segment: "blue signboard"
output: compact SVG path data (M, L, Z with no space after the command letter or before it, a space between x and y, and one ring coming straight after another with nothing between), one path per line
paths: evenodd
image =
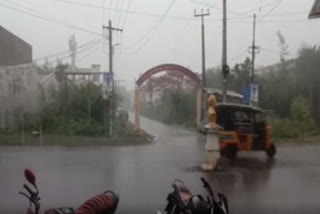
M108 84L112 81L113 75L111 72L107 72L103 74L103 82Z
M250 104L250 98L251 92L249 87L247 88L245 88L243 94L243 102L246 104Z

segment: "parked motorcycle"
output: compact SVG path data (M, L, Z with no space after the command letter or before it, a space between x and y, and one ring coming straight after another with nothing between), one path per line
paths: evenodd
M208 195L205 199L202 195L193 195L180 179L175 179L172 185L174 191L168 195L167 199L168 203L165 209L166 214L229 214L228 202L226 197L223 194L219 193L215 195L209 183L203 178L201 178L204 187L208 193ZM70 207L66 207L51 209L44 212L44 214L114 214L117 208L119 200L118 196L114 193L110 191L107 191L88 200L76 210ZM18 192L27 198L30 206L25 214L39 214L40 210L40 201L39 190L36 184L36 178L34 173L29 169L25 169L24 173L25 179L32 185L31 189L29 185L25 184L23 186L26 192ZM159 210L156 214L162 214Z
M228 202L226 197L223 194L219 193L215 195L211 187L207 181L203 178L201 178L202 183L208 194L206 198L200 195L193 195L180 179L175 179L172 185L174 191L168 195L167 200L168 202L165 211L168 214L229 214ZM156 214L161 214L160 210Z
M76 211L72 208L68 207L57 208L48 210L43 213L48 214L113 214L116 210L119 202L119 198L116 194L111 191L107 191L103 193L91 198L82 205ZM41 199L39 195L39 190L36 184L36 178L34 173L29 169L25 169L24 174L26 179L32 186L32 188L29 187L29 185L25 184L23 186L26 192L20 192L18 193L26 197L29 201L30 206L27 210L26 214L39 214L40 210L40 201Z

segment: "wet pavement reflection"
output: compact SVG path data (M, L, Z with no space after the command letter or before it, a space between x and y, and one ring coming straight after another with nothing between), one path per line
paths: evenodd
M41 193L43 210L51 207L72 206L77 207L88 198L107 189L112 189L120 195L120 201L118 213L152 213L156 210L164 208L166 196L171 190L171 183L174 178L181 178L194 193L204 193L200 180L201 176L207 178L216 191L222 191L229 199L231 213L301 213L319 213L320 207L320 184L320 160L319 155L320 147L280 147L275 160L269 160L264 153L240 153L238 158L233 162L222 160L222 169L214 173L205 173L200 170L199 165L203 159L204 149L204 137L200 134L165 125L142 117L141 123L143 128L156 137L155 142L149 145L141 146L117 147L81 147L77 148L47 147L0 147L0 168L1 172L0 183L0 213L24 213L27 204L26 200L17 194L24 182L23 173L24 168L31 167L36 173Z

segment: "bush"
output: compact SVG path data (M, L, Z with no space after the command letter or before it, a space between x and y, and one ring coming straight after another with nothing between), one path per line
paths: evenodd
M318 131L315 125L311 122L310 117L310 108L307 100L303 97L299 96L294 98L291 102L290 109L291 119L270 119L270 123L272 127L273 133L273 137L278 139L283 138L296 138L314 135L317 135Z
M288 119L273 119L271 122L273 137L278 139L283 138L294 138L299 136L299 131L295 124L291 123L294 122Z
M310 108L307 101L304 97L298 96L292 100L290 108L291 112L291 115L292 119L303 122L309 122L310 118Z
M75 135L86 136L99 136L104 134L105 128L102 124L97 123L88 119L82 119L78 121L72 121L70 125L71 130L73 130L73 133L71 133Z
M310 122L306 122L289 119L273 119L269 121L272 127L273 137L277 139L286 138L296 138L303 137L316 134L314 133L316 132L317 133L315 126L311 123Z

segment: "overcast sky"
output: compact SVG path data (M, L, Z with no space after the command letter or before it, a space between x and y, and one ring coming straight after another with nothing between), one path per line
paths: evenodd
M68 50L68 39L74 33L79 46L102 35L102 24L107 25L110 18L115 27L123 28L123 34L114 32L114 44L122 43L115 47L115 56L114 70L118 79L126 80L127 86L132 87L134 79L149 68L164 63L177 63L190 68L196 72L201 72L201 44L200 19L193 17L195 8L197 10L209 8L211 15L205 18L206 34L207 67L217 66L221 64L222 21L222 0L83 0L0 0L0 24L7 29L32 45L34 58L38 58ZM228 62L231 66L237 62L243 61L247 55L247 48L252 44L252 14L257 12L257 28L256 43L263 48L257 56L256 66L273 64L279 61L279 48L276 33L279 29L283 34L289 46L290 57L295 57L298 49L305 44L320 44L320 19L308 20L307 16L314 0L228 0L228 53ZM93 64L101 64L104 70L108 68L107 45L106 41L84 47L77 57L77 67L87 67ZM67 57L64 62L70 61ZM129 13L124 12L129 8ZM32 16L25 13L34 14Z

